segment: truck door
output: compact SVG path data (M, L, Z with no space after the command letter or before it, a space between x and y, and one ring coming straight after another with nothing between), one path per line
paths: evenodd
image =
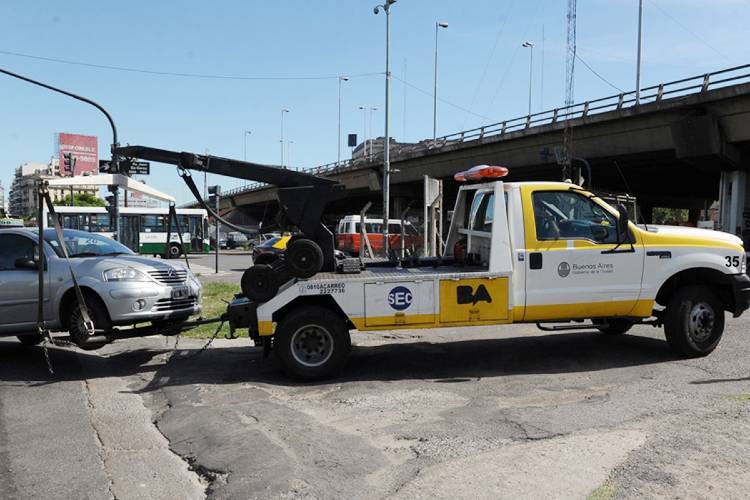
M588 195L574 190L551 190L530 186L522 189L526 246L526 300L524 320L531 321L636 315L644 315L638 308L644 261L642 241L617 247L616 217ZM644 302L640 307L650 307L651 303Z

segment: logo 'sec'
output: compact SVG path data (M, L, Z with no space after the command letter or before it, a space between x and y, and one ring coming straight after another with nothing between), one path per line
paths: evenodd
M412 292L408 288L401 286L397 286L390 291L388 295L388 304L394 309L400 311L407 309L411 305L413 298Z
M568 276L569 275L571 270L570 265L566 262L564 261L559 264L558 269L558 273L560 277L564 278Z

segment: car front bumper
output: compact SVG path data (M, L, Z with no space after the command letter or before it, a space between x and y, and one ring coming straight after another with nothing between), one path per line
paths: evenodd
M202 294L201 287L190 278L183 283L173 286L144 282L121 283L109 286L105 293L100 293L105 302L112 323L116 325L122 325L189 317L201 313ZM182 296L174 296L178 288L183 291Z
M750 307L750 277L746 274L731 275L731 281L734 299L734 309L732 312L735 318L739 316Z

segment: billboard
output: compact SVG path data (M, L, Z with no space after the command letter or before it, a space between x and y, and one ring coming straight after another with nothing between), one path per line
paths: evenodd
M59 133L57 143L60 162L60 175L65 176L89 174L90 175L97 175L99 172L98 149L98 141L96 136L89 136L65 133ZM73 171L65 163L65 154L70 154L75 159Z

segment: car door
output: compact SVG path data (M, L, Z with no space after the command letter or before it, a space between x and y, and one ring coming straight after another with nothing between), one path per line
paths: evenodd
M638 236L633 233L634 244L617 245L617 217L591 196L576 189L547 189L530 186L522 190L525 210L526 262L526 302L524 321L533 321L618 316L627 316L651 304L639 304L643 272L644 254L642 242L635 240Z
M38 274L35 269L19 267L17 263L20 259L31 260L38 260L38 247L32 238L21 234L0 233L0 331L16 331L35 327L37 319L38 289ZM49 296L49 288L45 272L45 295ZM45 303L50 301L46 298Z

